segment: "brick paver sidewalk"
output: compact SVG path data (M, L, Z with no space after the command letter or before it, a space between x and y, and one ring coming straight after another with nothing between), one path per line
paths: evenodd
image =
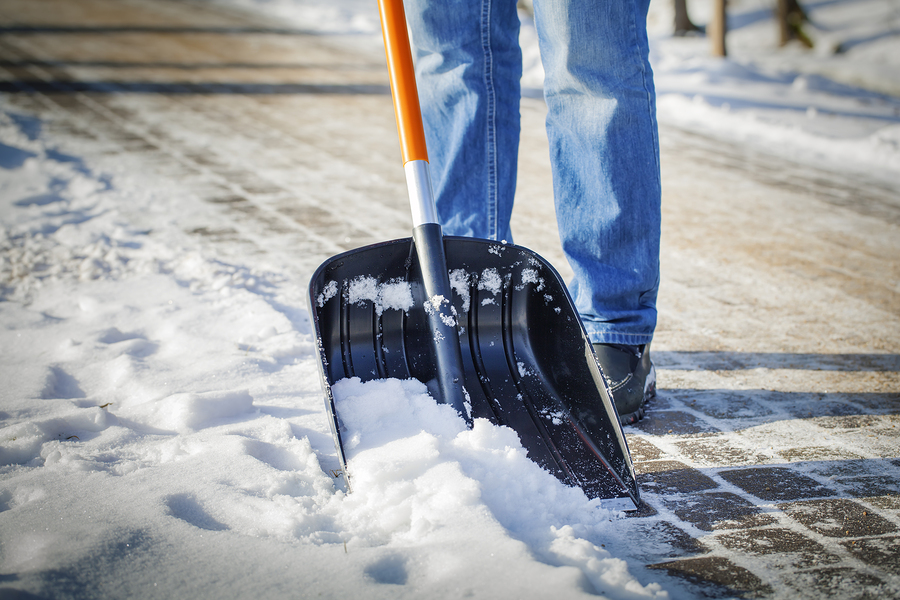
M698 583L703 595L734 594L752 597L894 597L900 566L900 536L898 532L900 459L896 458L900 439L900 399L893 393L803 393L761 389L668 389L664 389L647 418L628 434L647 506L631 523L636 535L656 536L666 550L663 556L646 556L652 566ZM834 368L838 373L882 369L899 370L896 357L837 357L818 368ZM663 352L660 361L677 368L686 364L702 365L710 356ZM746 358L717 352L715 360L730 361L731 379L740 378ZM684 372L663 370L662 381Z

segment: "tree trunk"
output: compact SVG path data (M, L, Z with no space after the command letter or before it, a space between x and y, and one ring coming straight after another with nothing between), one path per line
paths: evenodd
M711 42L711 53L715 56L723 57L727 55L725 39L727 27L726 20L726 0L713 0L713 16L708 28L708 32Z
M690 18L687 7L686 0L674 0L674 27L676 36L683 36L693 32L703 31L702 29L693 23Z
M802 24L808 20L807 15L797 0L778 0L777 4L776 13L779 29L780 46L783 46L792 40L796 39L809 48L813 48L813 43L803 31Z

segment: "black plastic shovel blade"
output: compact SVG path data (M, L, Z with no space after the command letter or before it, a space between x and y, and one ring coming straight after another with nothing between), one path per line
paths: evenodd
M526 248L471 238L444 237L462 351L465 380L472 418L485 418L516 431L530 458L567 484L581 487L588 497L609 500L608 506L633 511L641 504L629 452L607 385L594 358L591 345L560 276L547 262ZM343 378L358 377L363 381L385 378L414 378L427 383L436 379L420 275L413 242L408 238L369 246L332 257L318 268L310 283L310 306L318 341L325 400L344 476L348 476L341 438L341 421L332 396L332 385ZM401 310L390 297L407 288L413 303Z

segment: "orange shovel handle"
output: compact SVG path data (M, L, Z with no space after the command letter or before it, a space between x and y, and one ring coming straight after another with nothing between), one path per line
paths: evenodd
M417 90L413 63L407 31L407 24L402 0L378 0L390 82L401 149L404 164L414 160L428 160L427 150Z

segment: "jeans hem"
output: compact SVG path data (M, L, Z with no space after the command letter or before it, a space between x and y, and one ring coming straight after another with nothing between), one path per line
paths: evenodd
M644 345L652 342L653 334L620 333L608 331L592 331L588 330L588 336L592 344L600 343L609 344L636 345Z

